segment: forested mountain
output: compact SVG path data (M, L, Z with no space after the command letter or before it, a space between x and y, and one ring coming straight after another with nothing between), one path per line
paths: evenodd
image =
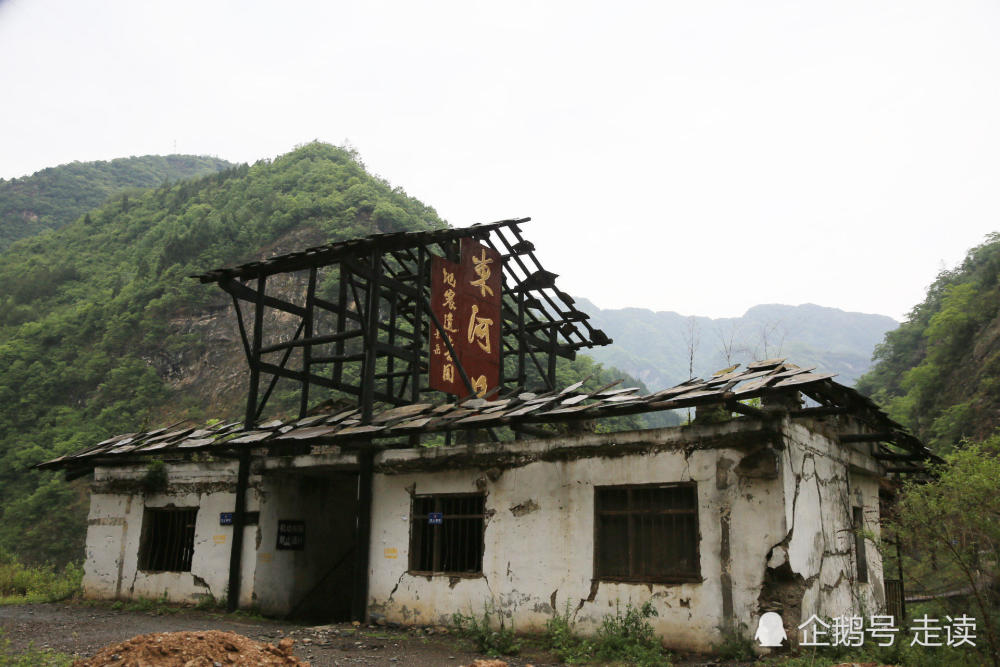
M617 367L641 379L652 389L669 387L689 378L690 353L693 346L693 375L703 377L735 363L781 356L801 365L815 365L820 371L838 373L837 381L850 386L870 368L872 352L888 330L894 329L898 323L887 316L849 312L810 304L794 306L772 304L753 306L740 318L685 317L674 312L659 312L635 308L601 310L582 297L578 302L582 310L591 315L592 324L608 332L615 339L612 346L595 349L591 354L599 362Z
M239 418L245 395L245 361L229 298L218 288L199 284L188 276L213 268L373 233L444 227L434 210L366 172L354 153L315 142L275 160L233 167L212 175L117 196L58 230L20 240L0 255L0 424L0 550L14 551L29 562L64 562L82 557L87 497L85 480L68 484L58 475L28 470L31 464L96 443L114 434L155 427L184 419ZM618 372L597 370L591 360L581 355L574 363L559 365L559 382L567 384L594 372L594 386ZM268 406L270 416L293 403L280 382Z
M924 301L913 308L905 322L897 329L888 333L884 343L876 348L874 368L858 382L858 387L886 408L892 417L906 425L939 452L947 451L964 438L980 441L992 434L1000 424L1000 234L993 233L982 245L970 250L963 263L954 270L942 272L931 286Z
M44 169L29 176L8 180L0 179L0 252L18 239L34 235L48 229L56 229L74 220L102 203L110 196L129 189L155 187L163 184L215 172L234 166L224 160L212 157L185 155L149 156L122 158L109 161L77 162Z

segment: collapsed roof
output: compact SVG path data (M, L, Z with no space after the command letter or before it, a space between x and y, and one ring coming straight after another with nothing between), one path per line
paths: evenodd
M248 448L265 449L268 456L298 452L303 445L330 444L346 449L410 447L409 435L507 426L540 435L531 425L597 419L691 407L716 406L750 419L850 416L854 421L839 433L841 443L874 442L873 456L883 462L888 472L908 473L922 470L921 462L936 458L919 440L885 414L867 397L832 380L833 375L798 366L781 359L752 362L743 369L717 373L711 379L692 379L668 389L644 395L635 388L619 388L620 381L594 391L582 390L583 382L545 393L519 392L493 399L474 398L456 403L417 403L384 409L364 420L358 408L336 410L285 421L276 420L247 429L241 422L217 423L199 426L183 423L150 431L117 435L87 449L36 465L41 469L65 469L73 477L99 466L126 464L149 458L185 457L200 451L224 457ZM750 406L746 399L763 398L763 407ZM810 406L799 406L798 395L808 397Z

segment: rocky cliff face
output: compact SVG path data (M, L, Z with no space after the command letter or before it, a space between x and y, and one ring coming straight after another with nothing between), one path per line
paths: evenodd
M207 302L200 308L178 313L169 320L169 332L190 343L184 347L160 348L149 360L165 383L174 391L178 401L201 408L208 418L243 419L249 373L232 298L213 282L202 286L209 296ZM322 233L314 228L297 228L246 261L260 260L326 243ZM272 276L267 282L267 294L294 303L304 303L307 284L307 272ZM264 345L292 337L301 319L292 314L269 308L265 310ZM254 305L241 300L240 305L248 335L252 335ZM297 352L289 359L290 367L297 367ZM166 407L165 412L175 413L182 405ZM290 381L280 380L279 386L294 386Z

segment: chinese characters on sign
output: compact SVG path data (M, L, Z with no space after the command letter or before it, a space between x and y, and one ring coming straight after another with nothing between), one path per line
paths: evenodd
M432 324L430 339L429 387L462 397L474 393L480 397L500 384L501 307L502 263L499 254L471 239L461 239L461 262L457 263L435 256L431 263L431 308L455 352L456 360L450 352L440 330ZM473 393L467 388L458 369L459 362L473 387Z
M802 631L800 646L834 646L859 647L863 645L866 635L883 647L892 646L900 629L895 626L894 616L874 615L870 617L866 628L864 618L859 616L833 618L828 622L813 615L797 627ZM964 615L956 617L946 616L946 623L941 623L938 619L925 616L914 619L908 630L913 634L909 646L946 647L975 646L976 619Z
M278 526L276 550L303 550L305 545L305 522L300 520L278 520Z

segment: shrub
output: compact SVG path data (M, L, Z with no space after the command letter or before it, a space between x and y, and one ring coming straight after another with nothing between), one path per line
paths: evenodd
M60 572L49 566L28 567L24 565L15 557L4 552L0 552L0 604L48 602L60 601L73 597L80 592L83 573L83 568L78 564L70 563Z
M591 643L581 638L573 632L569 601L567 600L564 614L555 613L546 623L545 642L548 648L563 662L568 664L585 663L591 659L593 648Z
M717 654L721 659L743 661L756 659L753 640L749 637L746 625L741 624L739 629L727 629L723 631L721 641L717 644L712 645L713 652Z
M648 619L658 615L651 602L647 601L639 608L628 602L623 615L620 605L616 603L615 614L605 616L594 643L594 654L596 658L609 662L620 662L641 667L654 667L669 666L670 662L654 632L652 625Z
M518 654L521 646L515 635L513 628L506 627L503 614L496 611L492 604L486 604L484 609L482 617L477 619L475 615L471 613L467 616L460 613L453 614L452 623L457 629L460 635L474 642L480 652L490 657L495 657ZM491 622L495 614L498 619L497 623Z

